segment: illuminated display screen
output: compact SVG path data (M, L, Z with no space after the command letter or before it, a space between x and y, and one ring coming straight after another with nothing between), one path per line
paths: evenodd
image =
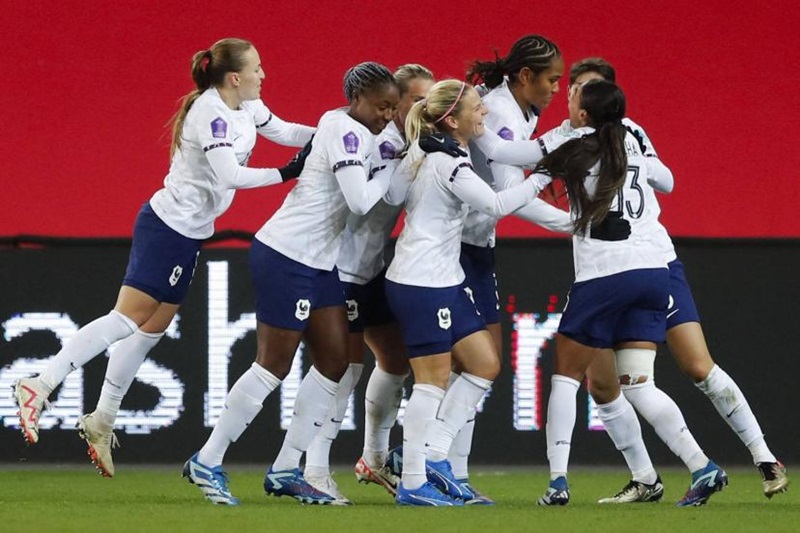
M254 303L245 250L204 250L187 300L165 336L141 368L117 418L117 430L124 446L117 452L121 461L182 461L202 445L220 415L228 390L254 359L256 345ZM51 400L51 408L41 416L42 439L36 447L25 448L17 430L17 409L11 395L13 381L42 371L45 363L81 326L106 313L115 300L127 259L127 249L63 249L0 251L0 385L0 452L5 460L31 459L80 460L82 444L73 431L81 414L94 410L102 383L109 351L68 376ZM476 427L474 453L477 461L544 464L546 411L554 355L553 336L557 330L563 300L572 278L569 244L503 245L496 252L503 307L504 365L489 395L484 398ZM768 295L787 291L781 273L800 265L798 247L787 246L776 260L744 264L741 249L694 252L692 266L717 265L716 270L688 269L704 316L721 315L725 320L704 319L712 350L724 357L724 368L738 380L772 443L798 431L784 423L785 407L800 402L792 385L784 389L797 400L790 404L763 388L791 375L795 357L774 364L780 373L747 364L765 339L786 344L767 350L776 357L792 352L793 341L762 330L762 322L783 331L795 331L788 316L771 306ZM311 362L300 345L288 378L265 402L263 411L229 453L230 460L267 461L277 452L289 423L298 387ZM710 403L678 372L666 351L657 358L657 383L677 401L699 443L727 441L728 449L741 452L736 438L719 419ZM573 456L576 461L617 463L620 457L603 431L594 406L583 388L578 392L578 413L574 441ZM361 382L351 397L341 436L333 446L333 461L356 461L363 443L363 393L373 362L367 356ZM762 282L774 282L775 288L760 286L750 290L738 283L742 270L762 272ZM643 427L653 458L674 459L660 442L651 443L652 431ZM405 399L392 440L399 443ZM498 458L496 442L509 443ZM737 307L751 312L731 314L728 309ZM788 446L780 454L789 461Z

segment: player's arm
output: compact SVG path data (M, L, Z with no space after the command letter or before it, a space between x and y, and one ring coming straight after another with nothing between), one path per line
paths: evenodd
M623 121L626 128L637 141L641 151L647 161L648 179L648 183L656 190L663 193L671 193L674 187L674 176L668 167L660 160L653 144L643 128L632 120L626 117Z
M257 131L262 136L278 144L296 147L303 147L310 139L317 129L305 125L285 121L281 119L269 110L261 100L247 101L242 105L246 105L252 110Z
M514 216L556 232L571 233L573 226L570 214L538 198L534 198L531 202L514 212ZM516 186L525 180L524 171L518 167L491 162L491 169L496 189L503 190Z
M512 213L533 200L540 191L551 181L551 177L538 174L533 175L519 184L496 193L483 179L474 172L470 163L464 158L453 167L447 182L451 191L460 199L475 209L497 218L505 216Z
M350 210L357 215L365 215L384 195L388 189L391 172L381 172L378 168L370 180L362 163L352 160L338 162L333 168L337 180Z

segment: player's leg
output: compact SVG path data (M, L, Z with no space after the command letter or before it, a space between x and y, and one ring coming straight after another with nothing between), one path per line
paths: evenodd
M571 447L571 440L576 418L576 393L587 369L600 350L574 340L562 334L556 334L556 355L554 373L551 379L551 391L548 402L546 433L547 445L547 454L550 467L550 484L545 494L537 501L537 505L567 505L570 496L566 478Z
M709 352L694 299L686 277L683 265L678 259L670 263L670 289L672 298L667 321L667 344L678 366L710 400L722 419L730 426L750 452L761 475L763 492L768 498L787 489L788 481L784 468L766 444L762 430L744 395L736 383L722 368L715 364Z
M304 475L309 484L321 491L334 497L338 504L348 505L352 503L339 489L331 474L330 467L330 454L331 446L339 434L342 422L346 414L350 396L359 381L363 368L363 355L364 349L363 334L350 332L348 336L348 367L340 381L336 394L322 426L312 440L306 452L306 459L304 469Z
M399 324L393 318L390 323L366 327L364 333L365 342L375 356L376 363L368 381L365 394L365 432L363 452L355 467L356 477L360 482L376 483L382 486L391 494L396 495L399 478L386 463L389 455L389 444L391 430L395 425L403 394L403 387L410 370L409 364Z
M14 388L14 397L19 409L20 425L24 437L28 444L38 443L39 435L38 423L42 410L46 408L48 398L67 376L107 349L110 345L133 334L140 324L144 323L159 306L159 302L151 296L131 287L123 286L120 291L116 307L110 313L91 322L80 329L66 342L58 353L47 361L45 368L37 377L19 379Z
M139 212L134 227L132 245L127 268L114 310L86 325L68 340L57 354L48 361L44 370L38 377L20 380L15 387L15 398L20 408L21 427L26 440L32 444L38 441L38 420L47 399L56 387L61 384L69 373L79 368L104 351L112 344L133 334L139 326L147 322L160 306L160 302L180 303L187 290L192 277L202 241L187 238L168 227L152 210L147 202Z
M148 321L141 326L134 334L118 342L111 353L97 406L93 412L82 416L78 426L81 437L87 442L89 455L101 475L111 477L115 474L111 451L118 443L113 431L114 424L123 399L133 382L139 368L152 348L160 341L179 308L177 304L162 303Z
M484 322L496 346L498 365L502 366L503 345L500 318L499 292L495 266L494 247L480 247L462 243L460 258L460 263L465 273L465 280L463 284ZM468 467L476 421L476 412L469 414L467 422L456 436L448 456L455 477L475 495L468 503L492 505L493 500L475 490L469 481L469 471ZM462 370L456 360L451 382L455 381Z
M654 377L655 345L640 342L638 343L623 343L616 348L616 361L622 389L625 396L665 443L684 463L692 474L692 485L678 505L703 505L713 493L721 490L727 483L727 477L724 471L706 456L687 427L681 411L671 398L655 386Z
M612 350L603 350L594 360L587 370L587 388L598 407L598 414L615 446L623 455L631 473L631 481L614 496L601 499L598 503L618 503L651 502L659 501L663 495L663 485L653 466L642 438L641 429L638 418L632 406L621 393Z
M345 305L329 305L312 311L304 338L313 360L313 365L302 381L295 400L292 419L279 453L267 472L264 485L267 493L279 496L289 495L305 503L331 503L346 504L346 497L340 501L328 494L318 490L307 483L299 467L301 458L328 418L331 407L334 403L340 382L348 370L348 329ZM339 285L338 276L334 284Z
M426 466L427 449L426 442L429 423L435 418L445 393L451 368L451 356L454 301L460 292L459 287L431 288L406 285L386 280L386 294L393 313L397 318L403 332L403 339L414 375L415 384L405 409L403 429L403 463L401 481L397 490L396 502L401 505L430 506L446 506L463 505L463 503L442 492L429 481Z

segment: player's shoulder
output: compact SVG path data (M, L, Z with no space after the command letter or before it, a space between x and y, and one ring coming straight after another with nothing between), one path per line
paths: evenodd
M405 140L394 121L391 121L377 137L376 142L379 152L380 158L385 160L394 159L400 154L405 146Z
M241 108L247 111L255 116L260 116L271 113L267 105L260 99L256 99L252 100L247 100L241 103Z
M444 180L453 181L462 169L467 169L475 172L469 155L454 157L448 154L437 152L428 154L427 158L437 176Z

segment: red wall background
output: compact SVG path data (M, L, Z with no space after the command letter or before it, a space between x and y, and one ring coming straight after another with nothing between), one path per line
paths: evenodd
M662 199L663 221L673 236L730 237L800 237L800 218L795 213L800 194L796 180L800 161L795 134L800 118L795 96L800 83L797 5L786 0L767 3L739 0L702 2L683 0L664 2L575 0L570 2L496 1L403 3L330 1L240 2L197 0L190 2L139 1L132 5L66 0L58 2L28 1L4 6L0 27L3 36L2 179L0 202L0 235L128 236L138 207L160 186L168 167L168 134L164 126L176 108L177 100L192 88L189 70L191 54L228 35L250 39L259 50L268 76L261 97L283 119L314 124L324 111L344 104L340 81L347 67L365 60L379 61L392 68L404 62L424 62L440 77L462 77L468 60L491 58L495 46L504 55L513 41L527 33L541 33L560 45L567 64L586 56L601 55L618 67L618 82L628 95L630 116L643 125L676 178L675 193ZM281 203L286 187L239 192L231 210L218 221L218 229L256 230ZM251 164L267 167L282 164L293 152L261 140ZM547 236L547 232L508 218L501 226L502 236ZM543 114L542 127L554 126L566 116L565 89Z

